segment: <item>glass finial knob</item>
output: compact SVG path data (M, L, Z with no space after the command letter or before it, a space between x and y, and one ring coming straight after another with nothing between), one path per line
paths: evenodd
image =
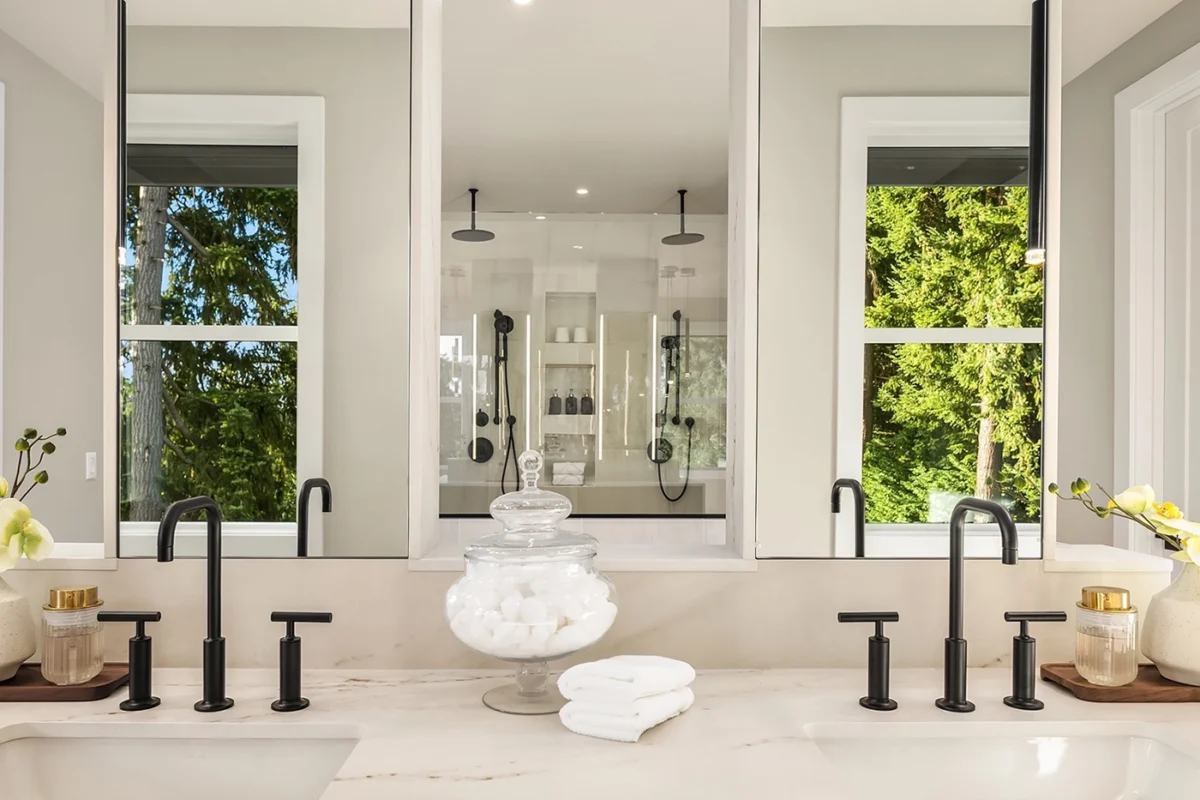
M543 465L543 456L538 452L531 449L523 452L518 459L524 489L536 489L541 473Z

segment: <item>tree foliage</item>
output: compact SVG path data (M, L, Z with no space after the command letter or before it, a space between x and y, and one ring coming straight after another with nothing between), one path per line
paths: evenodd
M938 522L955 497L970 495L990 496L1008 506L1018 521L1040 520L1040 457L1042 386L1042 347L1034 344L906 344L868 345L864 361L867 391L864 402L863 477L869 522ZM868 192L866 288L866 326L875 328L1038 327L1042 326L1042 269L1024 264L1028 192L1022 187L872 187Z
M123 464L131 458L130 424L138 403L162 403L165 446L161 455L163 505L196 494L210 494L222 507L228 519L244 521L290 520L295 518L296 406L297 349L295 343L214 341L165 342L162 348L163 385L161 398L136 398L131 379L137 353L126 346L123 374ZM161 318L166 325L296 325L296 286L297 191L293 188L171 187L165 242ZM127 242L136 241L139 188L130 188ZM125 277L125 287L132 286L137 277L130 268ZM130 513L127 492L123 492L123 519ZM136 308L126 307L126 319L136 318Z

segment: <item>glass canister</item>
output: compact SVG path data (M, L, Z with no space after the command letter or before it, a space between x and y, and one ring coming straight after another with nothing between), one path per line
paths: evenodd
M549 678L548 662L574 653L598 642L611 627L617 614L616 593L610 581L596 568L597 541L591 536L560 531L560 524L571 514L571 501L559 494L537 488L543 465L542 456L531 449L518 457L523 488L495 499L490 506L490 514L503 524L504 531L484 537L467 547L465 573L447 592L446 613L453 634L468 647L492 657L517 663L516 683L492 689L484 695L483 702L492 709L513 714L555 714L565 702Z
M1085 680L1098 686L1122 686L1133 682L1138 676L1137 611L1131 604L1128 590L1116 587L1090 586L1082 588L1082 599L1077 605L1076 669Z
M103 625L97 618L103 601L99 599L97 586L51 588L48 603L43 606L43 639L41 673L46 680L57 685L76 685L86 683L99 674L103 666Z

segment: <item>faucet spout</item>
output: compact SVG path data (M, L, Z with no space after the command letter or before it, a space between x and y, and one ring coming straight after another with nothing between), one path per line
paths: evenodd
M945 642L944 681L944 696L935 703L944 710L963 713L973 711L975 706L967 700L966 681L967 657L967 643L963 635L963 587L965 552L965 523L968 514L973 512L988 514L999 524L1002 543L1002 562L1007 565L1016 565L1018 541L1016 527L1008 511L995 502L976 498L965 498L958 503L952 512L950 524L950 556L949 635Z
M220 507L212 498L201 496L176 502L168 507L159 525L158 536L157 559L160 563L173 561L176 529L181 518L186 514L203 511L206 517L207 541L207 636L203 644L204 699L195 704L196 710L207 712L225 710L233 705L233 700L225 697L225 641L221 634L221 544L222 528Z
M330 513L332 509L332 491L330 483L325 478L314 478L306 480L303 484L299 495L297 515L298 528L297 553L298 557L308 557L309 500L313 489L320 489L322 500L322 513Z
M865 558L865 504L863 488L859 481L851 478L839 478L833 484L831 496L831 510L835 515L841 512L841 491L846 488L851 491L855 507L855 558Z

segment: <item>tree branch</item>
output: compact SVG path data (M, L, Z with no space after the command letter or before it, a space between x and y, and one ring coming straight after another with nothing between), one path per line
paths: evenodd
M194 443L198 442L194 434L183 420L173 400L167 391L163 391L162 395L167 409L175 426L184 437Z
M206 259L211 259L212 257L210 253L178 218L168 213L167 217L168 223L178 231L188 244Z

